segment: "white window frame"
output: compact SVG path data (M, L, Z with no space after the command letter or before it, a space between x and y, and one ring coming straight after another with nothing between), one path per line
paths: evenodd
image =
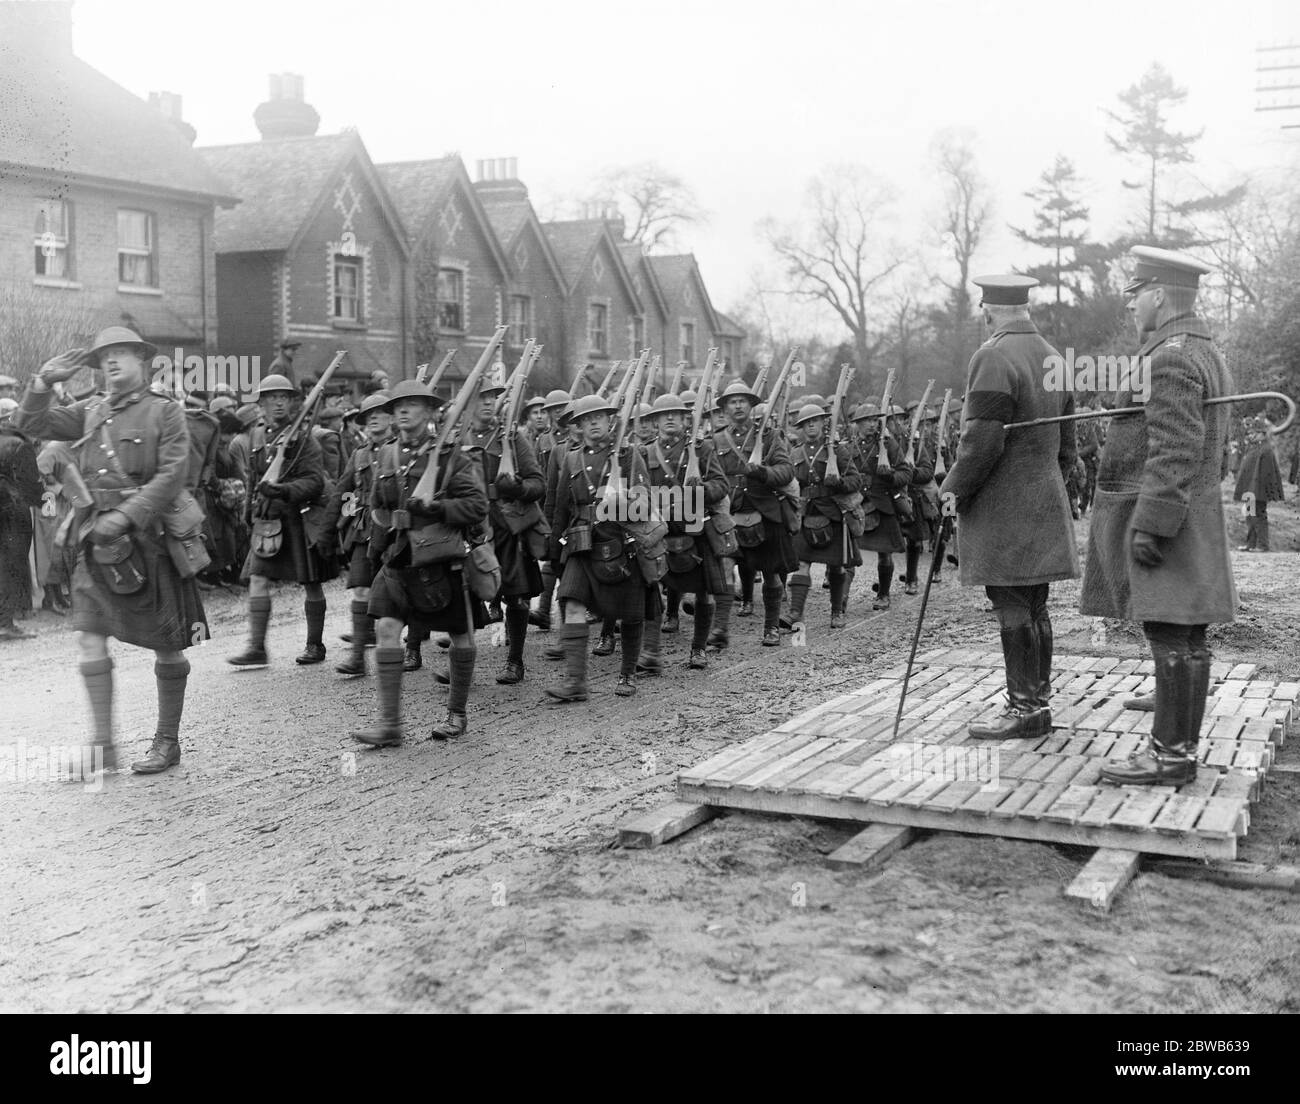
M608 356L609 342L609 329L610 305L607 300L589 300L587 314L587 339L589 351L593 354L603 357ZM593 326L595 314L598 310L603 312L602 327L598 332ZM599 343L594 339L598 334L600 338Z
M468 313L466 301L467 285L467 275L464 269L453 265L440 265L435 285L438 331L443 332L466 333L468 324ZM441 285L444 274L455 276L459 284L459 302L443 298ZM453 326L445 325L443 321L443 310L445 305L449 306L455 304L459 314L459 325Z
M137 208L117 208L117 253L118 283L119 287L127 290L144 289L157 289L159 285L159 273L157 241L157 221L155 212ZM137 245L123 245L122 218L124 214L144 215L145 220L146 244L143 248ZM123 261L125 257L146 258L148 262L148 278L146 282L130 281L123 278Z
M514 347L521 347L530 338L534 337L533 303L531 295L511 294L509 298L509 343ZM522 304L523 310L521 319L516 319L516 307Z
M679 350L681 354L679 358L694 366L696 362L695 350L697 329L695 321L691 320L684 320L679 323ZM687 333L689 329L689 343L687 339Z
M73 235L73 206L70 200L51 198L38 201L36 226L34 234L34 274L37 281L63 284L75 279L73 266L74 256L72 247ZM49 213L56 208L59 212L60 231L56 232L49 229ZM60 258L57 272L48 271L49 261ZM54 249L53 257L46 257L46 249Z

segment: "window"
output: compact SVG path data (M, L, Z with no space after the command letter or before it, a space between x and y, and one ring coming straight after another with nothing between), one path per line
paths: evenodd
M693 323L680 323L680 336L681 352L680 359L685 361L689 364L693 364L695 360L695 327Z
M48 200L38 203L35 222L35 276L63 279L72 279L71 248L71 204L62 200Z
M590 351L604 356L607 351L607 328L608 308L604 304L590 303L588 311L588 338Z
M735 342L731 339L724 339L722 343L722 351L724 363L724 368L735 364Z
M138 210L118 209L118 236L119 284L129 286L156 287L155 226L153 213Z
M631 347L628 354L633 357L637 356L645 344L645 325L643 317L637 316L632 319L630 327Z
M514 346L522 346L529 338L533 337L532 310L531 299L526 296L511 296L509 306L510 310L509 323L510 328L509 337L510 344Z
M464 277L461 271L450 269L441 269L438 274L437 283L437 307L438 327L443 330L462 330L464 326Z
M361 262L359 258L343 256L334 256L333 305L333 316L335 320L359 324L363 321L361 311Z

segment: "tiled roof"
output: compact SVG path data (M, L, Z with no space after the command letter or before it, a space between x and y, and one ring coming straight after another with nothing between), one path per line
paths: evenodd
M681 254L677 255L651 255L646 259L657 276L670 310L680 309L686 290L692 279L693 273L698 279L699 285L705 296L704 309L712 315L715 314L696 261L693 254Z
M555 252L561 268L570 287L574 287L605 229L603 219L548 222L543 224L544 230Z
M747 336L746 331L734 320L722 312L715 311L718 324L718 333L726 336L737 337L743 337Z
M621 242L619 246L619 251L629 272L634 274L643 266L647 276L649 287L653 294L655 300L663 313L667 313L667 304L657 276L653 268L646 263L646 257L640 244L636 242Z
M376 168L414 241L423 237L426 226L436 209L436 201L450 186L460 170L460 158L454 154L443 158L418 161L379 164Z
M165 119L156 109L71 54L57 56L29 54L5 42L0 42L0 103L5 104L0 119L0 178L23 175L21 166L70 177L135 184L233 202L238 193L205 163L174 124Z
M489 220L502 245L507 246L528 221L532 211L531 202L524 196L508 197L487 192L476 187L476 191L483 205Z

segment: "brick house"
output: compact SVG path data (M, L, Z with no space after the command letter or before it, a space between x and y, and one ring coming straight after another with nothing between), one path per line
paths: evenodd
M664 345L673 364L682 359L687 362L686 379L696 382L702 372L710 345L721 347L718 338L723 328L713 307L701 274L693 254L651 255L645 258L657 277L667 307ZM739 363L729 359L724 371L728 377L735 375Z
M232 191L191 147L195 132L180 120L180 98L163 93L148 104L72 55L71 3L49 0L0 3L0 68L5 84L4 122L0 127L0 292L4 317L0 325L0 371L23 376L59 345L82 343L105 325L130 325L168 354L178 344L193 353L214 347L219 333L213 243L215 211L236 203Z
M321 371L339 349L350 353L335 377L356 386L378 369L395 382L414 373L414 352L410 338L413 308L407 231L359 137L354 131L317 137L318 115L302 98L301 78L288 74L271 77L271 98L253 113L262 137L260 141L199 149L210 168L231 186L241 201L236 209L220 212L216 221L216 281L223 354L262 356L266 365L282 341L299 341L293 372L301 379Z
M638 324L638 330L643 336L640 347L647 345L661 358L661 378L655 382L658 390L666 389L673 377L678 358L667 338L668 306L658 277L640 243L623 241L618 248L630 275L634 290L642 303L643 311ZM623 223L619 220L612 224L614 228L621 231Z
M383 164L377 169L408 229L415 299L414 342L418 360L435 363L453 348L460 350L445 378L448 382L465 378L505 316L507 288L514 278L507 257L458 154L437 159Z
M713 336L713 343L718 349L728 375L732 377L739 377L749 366L745 346L746 330L721 311L714 311L718 325Z

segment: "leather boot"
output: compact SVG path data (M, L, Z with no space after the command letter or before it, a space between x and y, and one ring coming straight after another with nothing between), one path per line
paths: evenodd
M668 587L666 590L665 615L662 625L662 633L667 634L674 634L680 632L680 624L679 611L681 603L681 593Z
M1037 660L1037 687L1036 702L1038 710L1038 723L1044 735L1051 733L1051 672L1054 648L1054 640L1053 629L1048 611L1045 606L1035 616L1034 625L1036 636Z
M178 764L181 758L178 736L190 666L188 660L183 659L177 663L154 662L159 704L157 730L150 750L144 758L131 764L131 770L135 773L147 774L158 773Z
M781 602L785 587L779 585L774 587L764 586L761 591L764 609L764 628L761 642L763 646L779 646L780 642L779 622Z
M477 651L475 647L465 648L453 646L449 652L449 677L448 714L443 723L433 726L430 734L433 739L450 739L463 735L467 729L466 711L469 693L472 683Z
M300 665L311 665L323 662L326 656L326 649L323 643L323 635L327 604L325 600L309 600L304 600L304 610L307 629L307 640L303 653L296 658L295 662Z
M505 630L508 652L505 667L496 677L497 684L516 684L524 679L525 671L523 661L523 652L528 622L528 612L526 608L510 604L505 611Z
M659 675L662 670L661 647L661 635L664 630L657 618L652 618L644 623L638 659L635 665L636 673L654 676ZM623 626L625 656L627 643L627 625Z
M1040 736L1044 734L1039 719L1037 700L1039 685L1039 668L1037 650L1037 636L1033 623L1028 621L1023 624L1000 630L1008 692L1008 703L1000 715L989 721L972 723L969 727L971 737L1003 739Z
M693 669L704 669L708 666L705 650L710 637L714 606L708 595L700 592L695 599L696 612L689 660L688 665Z
M1269 520L1266 515L1260 515L1256 517L1257 540L1257 551L1262 552L1270 552L1270 544Z
M850 592L855 573L854 567L850 566L844 569L844 580L843 595L840 606L840 612L843 617L847 618L847 610L849 603Z
M829 574L830 588L831 612L830 629L839 629L845 627L847 622L844 610L845 598L847 590L847 579L843 571L836 571L832 568Z
M422 662L421 641L409 639L403 651L403 670L408 672L422 669Z
M792 632L795 626L803 621L807 597L811 584L811 575L797 573L790 576L788 584L789 602L789 609L787 614L781 616L779 620L780 627Z
M620 674L614 693L619 696L633 696L636 692L637 657L641 654L644 637L644 622L630 623L624 622L621 626L622 657Z
M872 610L886 610L890 608L890 591L894 570L892 562L884 564L878 564L878 582L872 587L877 596L872 605Z
M249 597L247 610L249 634L248 642L244 651L234 656L228 658L227 662L234 666L243 667L266 666L270 660L264 644L271 611L271 600L269 596Z
M602 657L612 655L615 649L616 620L612 618L603 618L601 625L601 634L597 644L591 654Z
M1102 769L1101 779L1119 785L1182 785L1195 780L1197 771L1197 744L1200 722L1204 713L1204 695L1199 694L1199 669L1194 670L1192 657L1188 653L1173 652L1156 656L1156 706L1151 738L1147 746L1133 753L1127 760L1107 763ZM1203 665L1208 686L1208 658ZM1195 714L1196 733L1189 735Z
M707 639L708 646L721 650L727 648L729 644L729 622L735 600L734 595L729 593L715 596L715 600L712 629Z
M561 626L560 637L564 650L565 670L565 680L557 687L547 687L546 694L556 703L583 701L588 699L587 676L587 652L590 629L587 623L572 624L567 622Z
M376 671L376 684L379 713L378 723L366 729L353 732L353 738L368 745L379 747L400 745L404 738L400 709L403 668L403 650L398 647L375 647Z
M904 592L908 595L916 595L918 591L918 582L917 571L921 549L921 544L909 540L906 545L905 560L906 567Z
M349 635L350 651L347 657L335 667L338 674L354 677L366 675L365 651L368 643L373 643L373 635L374 623L367 613L368 603L360 600L352 600L351 608L352 631Z

